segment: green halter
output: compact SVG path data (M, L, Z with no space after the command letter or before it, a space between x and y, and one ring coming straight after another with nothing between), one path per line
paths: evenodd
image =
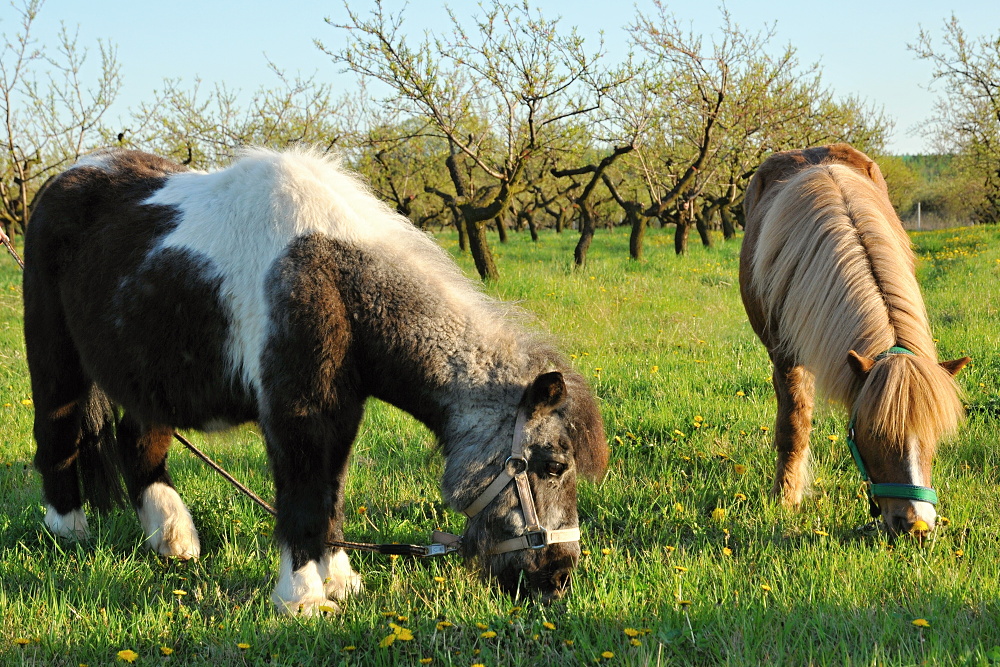
M937 493L933 488L910 484L888 483L872 483L855 441L855 420L852 415L848 428L847 443L855 463L865 484L866 493L868 497L870 513L873 518L877 518L881 515L881 511L875 499L879 497L905 499L926 502L936 506L938 499ZM913 355L913 352L903 347L895 346L875 357L876 362L890 355L897 354L906 354Z

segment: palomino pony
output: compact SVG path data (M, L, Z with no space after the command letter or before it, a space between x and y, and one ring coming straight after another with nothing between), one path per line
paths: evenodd
M853 418L849 436L859 468L870 477L872 514L880 514L893 533L930 530L934 527L936 495L931 488L931 464L938 440L955 429L963 413L954 376L970 359L964 358L939 364L914 269L914 258L908 238L889 201L886 184L876 163L845 143L822 147L777 153L768 158L753 176L745 196L746 231L741 252L740 283L744 304L753 328L766 347L773 363L773 382L778 402L774 439L778 457L773 493L790 506L801 502L806 481L814 386L849 409Z
M151 549L166 556L197 558L201 549L196 529L167 472L166 458L174 428L217 429L254 419L260 423L275 481L280 572L271 598L280 611L310 613L362 588L346 554L327 545L342 538L343 492L348 459L367 397L376 397L411 413L435 432L447 460L442 485L445 500L470 516L461 548L508 592L537 592L546 600L563 594L580 553L576 492L578 475L600 478L609 456L597 403L583 378L550 345L518 324L512 310L483 296L432 240L374 198L359 180L330 159L305 151L248 150L226 170L202 174L142 152L113 150L92 155L52 180L40 197L26 234L25 331L35 408L36 458L48 507L44 523L59 536L81 539L89 534L81 496L105 504L121 481L109 464L115 458Z

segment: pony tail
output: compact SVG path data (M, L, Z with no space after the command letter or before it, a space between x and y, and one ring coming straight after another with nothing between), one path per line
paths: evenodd
M118 417L114 406L105 393L93 384L84 402L77 461L83 497L96 511L127 506L127 497L123 482L123 468L116 436Z

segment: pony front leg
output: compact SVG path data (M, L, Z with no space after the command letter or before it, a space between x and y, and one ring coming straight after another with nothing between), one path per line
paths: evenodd
M776 473L771 493L773 497L780 498L783 505L794 507L801 503L808 476L809 448L814 392L814 376L801 365L788 365L775 362L772 378L778 405L775 423L774 446L777 451Z
M351 568L347 553L329 546L329 541L342 539L343 501L342 492L350 443L360 420L360 409L352 426L341 421L350 416L346 410L337 419L328 420L320 417L287 419L279 426L272 417L265 429L275 477L277 515L276 536L280 550L280 568L277 582L271 598L277 609L285 613L310 615L338 608L329 598L340 600L363 589L360 576ZM346 445L338 445L339 438L330 443L329 434L343 430L351 435Z

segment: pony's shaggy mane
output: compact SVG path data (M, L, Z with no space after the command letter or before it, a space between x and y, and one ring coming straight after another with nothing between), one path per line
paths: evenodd
M825 164L804 169L783 184L765 214L753 260L752 287L760 297L769 326L781 333L777 349L815 373L818 388L829 397L848 406L857 405L857 421L899 445L909 432L932 446L937 437L954 429L963 411L954 380L937 363L936 351L914 269L914 259L909 240L887 198L868 178L848 166ZM850 349L870 359L898 344L917 355L891 355L876 363L863 385L847 361Z

